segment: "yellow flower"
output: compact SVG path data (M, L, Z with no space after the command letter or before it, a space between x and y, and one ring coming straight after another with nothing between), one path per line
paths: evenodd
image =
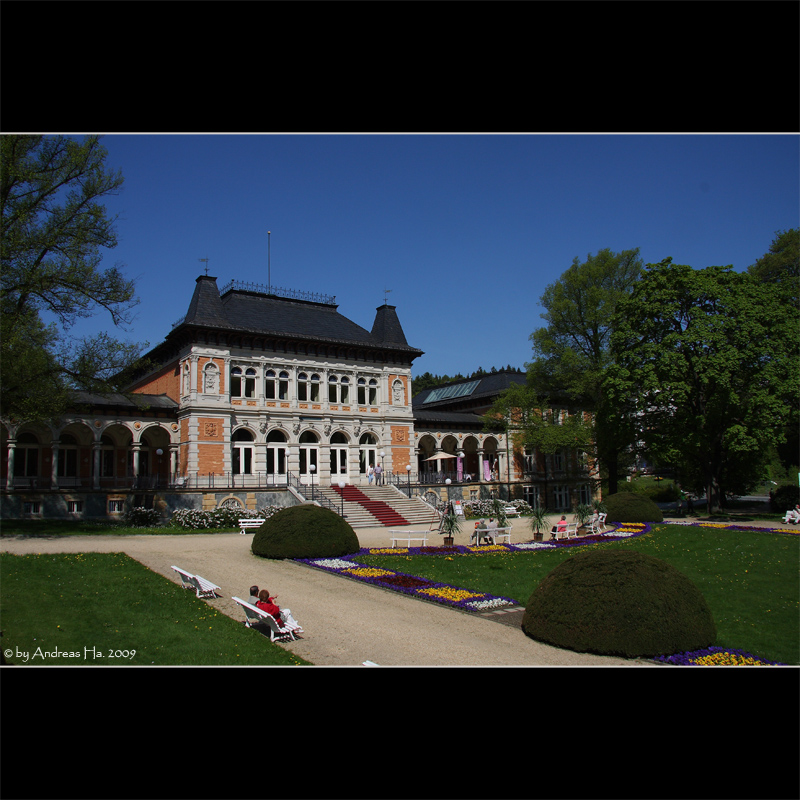
M393 574L391 571L376 568L364 567L356 567L358 568L346 569L341 572L359 577L376 577Z
M475 593L450 587L433 587L420 590L419 593L454 601L458 601L478 597L482 597L484 593Z

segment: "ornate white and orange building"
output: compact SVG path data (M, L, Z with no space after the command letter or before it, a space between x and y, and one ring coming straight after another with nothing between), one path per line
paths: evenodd
M501 373L424 392L412 403L411 363L424 352L408 344L394 305L378 306L369 331L339 313L334 297L274 291L269 287L233 282L219 290L215 276L198 276L187 313L146 357L149 366L123 394L96 396L76 393L74 407L61 418L42 425L0 419L2 517L116 517L132 506L160 503L163 508L211 508L229 502L251 509L302 502L311 488L334 484L367 485L370 466L380 465L389 482L404 487L449 483L464 500L511 496L556 501L565 507L592 494L589 469L546 487L542 491L534 454L515 453L505 433L484 430L482 415L510 380L525 380L519 373Z

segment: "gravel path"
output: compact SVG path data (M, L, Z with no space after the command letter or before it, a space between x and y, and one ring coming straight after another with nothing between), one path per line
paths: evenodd
M567 651L541 644L524 635L512 616L470 614L337 576L292 561L272 561L259 558L250 553L251 533L120 536L72 536L45 538L4 537L0 542L0 550L11 553L124 552L156 572L180 584L172 564L204 577L220 586L222 596L207 602L242 623L245 616L231 596L247 597L249 586L255 584L277 595L279 606L288 607L306 632L302 639L280 645L318 666L357 666L368 660L381 666L658 666L645 662ZM357 529L362 547L383 547L389 544L386 528ZM513 520L514 541L530 540L526 520ZM455 544L468 544L468 533L458 534ZM434 532L428 544L436 544L439 535ZM760 525L775 527L775 522Z

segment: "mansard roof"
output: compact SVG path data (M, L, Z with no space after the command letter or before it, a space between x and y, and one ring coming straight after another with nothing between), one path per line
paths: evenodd
M412 358L422 355L422 351L408 345L394 306L378 306L372 330L368 331L338 312L338 306L329 300L308 300L280 296L263 291L238 288L227 288L220 294L214 277L200 275L186 316L175 326L174 331L191 326L234 332L289 338L297 338L375 348L401 350Z

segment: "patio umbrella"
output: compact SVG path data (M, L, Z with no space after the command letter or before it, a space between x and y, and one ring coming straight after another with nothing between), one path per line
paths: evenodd
M440 453L442 454L432 456L432 457L422 460L425 462L429 461L433 461L443 459L457 458L457 456L455 455L444 453Z

